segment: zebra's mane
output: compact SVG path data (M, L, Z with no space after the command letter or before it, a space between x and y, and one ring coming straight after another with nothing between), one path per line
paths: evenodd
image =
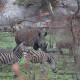
M17 52L20 47L20 46L22 43L16 48L16 49L13 53Z

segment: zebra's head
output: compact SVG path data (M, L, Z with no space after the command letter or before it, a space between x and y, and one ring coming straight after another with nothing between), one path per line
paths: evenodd
M19 49L23 52L29 52L29 49L26 47L25 42L23 42L19 45Z
M57 73L56 67L56 63L52 55L51 55L47 53L46 53L48 57L48 62L49 62L51 66L51 70L55 73Z
M18 51L18 52L22 53L25 52L29 52L29 49L25 46L25 42L24 42L20 43L20 44L16 49L14 52Z
M56 66L56 64L54 60L51 62L51 70L55 73L57 73Z

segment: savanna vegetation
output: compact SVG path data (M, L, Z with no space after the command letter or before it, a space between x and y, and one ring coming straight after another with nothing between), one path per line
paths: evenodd
M40 70L40 64L35 64L35 67L33 68L32 64L33 66L34 64L30 63L31 71L30 70L31 74L31 78L28 80L32 80L34 72L35 74L35 76L36 80L39 80L41 78L49 78L51 80L77 80L76 75L76 71L77 70L73 69L75 65L73 55L72 57L70 56L63 55L59 55L59 58L57 54L58 53L48 53L51 54L54 58L56 62L57 72L58 73L53 73L50 68L49 64L46 65L48 65L47 70L45 73L41 73ZM0 32L0 50L2 50L6 52L6 50L10 52L10 51L14 50L13 49L16 45L14 38L14 35L10 33L6 32ZM11 69L11 65L5 65L0 64L1 65L2 65L2 69L3 68L1 72L0 70L0 80L6 80L4 79L9 80L14 80L13 75L13 73ZM25 71L24 66L25 68L25 62L23 58L22 58L19 64L21 71L21 77L22 75L27 77L28 79L29 77L29 73L25 74L24 69ZM46 38L47 43L49 44L49 43L49 39L50 35L47 35ZM53 45L54 45L52 49L55 49L56 48L55 41L53 41ZM68 51L66 50L63 52L68 53ZM49 47L49 46L48 44L48 49Z

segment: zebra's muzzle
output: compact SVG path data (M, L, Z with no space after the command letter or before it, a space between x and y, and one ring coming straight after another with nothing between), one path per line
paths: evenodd
M51 70L55 73L57 73L57 72L56 68Z

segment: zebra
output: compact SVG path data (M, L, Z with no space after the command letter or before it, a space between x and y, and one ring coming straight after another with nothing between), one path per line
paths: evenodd
M51 68L51 69L55 74L57 72L56 67L56 65L53 57L49 54L43 51L40 51L36 50L38 51L34 50L29 50L28 52L24 52L23 55L23 57L27 64L28 63L30 62L35 63L40 63L41 69L42 67L42 64L45 64L46 67L46 62L48 62L50 64ZM42 68L41 70L41 72L43 72Z
M22 57L22 53L28 51L27 47L22 43L16 48L16 50L15 51L10 53L11 52L7 53L5 52L0 52L0 64L5 64L9 65L10 64L19 63Z
M28 53L28 50L26 46L25 47L24 43L20 43L20 44L16 49L14 52L8 52L10 53L6 52L0 52L0 64L11 65L15 64L16 62L18 65L22 57L22 53L27 51ZM14 74L14 78L16 78L18 76ZM1 69L2 71L2 66Z

